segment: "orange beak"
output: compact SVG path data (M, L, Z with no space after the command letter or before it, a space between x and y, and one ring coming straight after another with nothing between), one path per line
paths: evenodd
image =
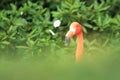
M68 31L65 37L65 40L66 46L69 46L70 42L70 39L76 34L72 31Z

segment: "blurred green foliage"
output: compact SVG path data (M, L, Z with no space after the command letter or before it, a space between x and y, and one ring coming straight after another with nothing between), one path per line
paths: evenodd
M120 49L120 0L64 0L1 0L0 5L0 79L3 80L81 80L119 80L120 68L119 70L120 64L119 66L120 60L119 55ZM82 25L84 34L84 47L85 45L84 51L83 58L80 63L76 64L75 61L75 56L76 43L75 39L71 39L71 44L68 48L64 46L64 41L65 33L68 31L70 23L74 21L78 21ZM62 21L60 27L54 28L53 25L54 21L59 19ZM53 30L55 33L54 37L48 30Z
M32 54L40 54L47 55L42 53L47 52L51 53L55 51L56 49L60 49L65 46L64 45L64 38L65 34L68 29L71 22L76 21L77 21L82 24L85 40L85 45L86 47L91 48L87 46L91 46L95 38L98 42L94 42L96 43L100 42L105 47L108 42L112 42L114 37L118 42L120 39L120 13L119 9L120 1L118 0L90 0L89 1L85 0L19 0L2 0L0 4L0 53L3 53L3 51L8 54L9 54L9 50L13 51L14 52L10 54L16 53L14 55L21 53L24 51L27 53ZM53 26L53 22L59 18L62 22L61 26L58 28L54 28ZM49 31L51 29L57 34L53 36ZM95 46L99 46L98 45L94 45L92 50L93 50ZM92 36L89 42L89 37Z

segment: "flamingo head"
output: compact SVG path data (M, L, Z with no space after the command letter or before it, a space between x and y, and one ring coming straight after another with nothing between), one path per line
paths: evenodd
M70 26L69 30L66 35L65 38L66 46L68 46L70 42L70 39L74 36L82 32L82 26L77 22L73 22Z

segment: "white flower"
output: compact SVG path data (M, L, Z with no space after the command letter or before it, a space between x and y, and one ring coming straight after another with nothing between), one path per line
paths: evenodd
M61 22L60 20L56 20L54 23L54 26L55 28L60 26Z

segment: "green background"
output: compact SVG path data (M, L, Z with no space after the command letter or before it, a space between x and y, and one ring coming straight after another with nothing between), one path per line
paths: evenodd
M1 80L28 80L57 80L81 80L79 79L86 80L119 80L119 70L120 42L120 0L1 0L0 5L0 76ZM76 43L76 37L73 38L69 47L65 47L64 37L66 33L69 29L70 24L75 21L79 22L82 26L84 35L84 55L82 61L76 65L74 57L77 44ZM53 25L55 20L61 20L61 24L60 27L54 28ZM55 33L54 37L48 30L53 30Z

